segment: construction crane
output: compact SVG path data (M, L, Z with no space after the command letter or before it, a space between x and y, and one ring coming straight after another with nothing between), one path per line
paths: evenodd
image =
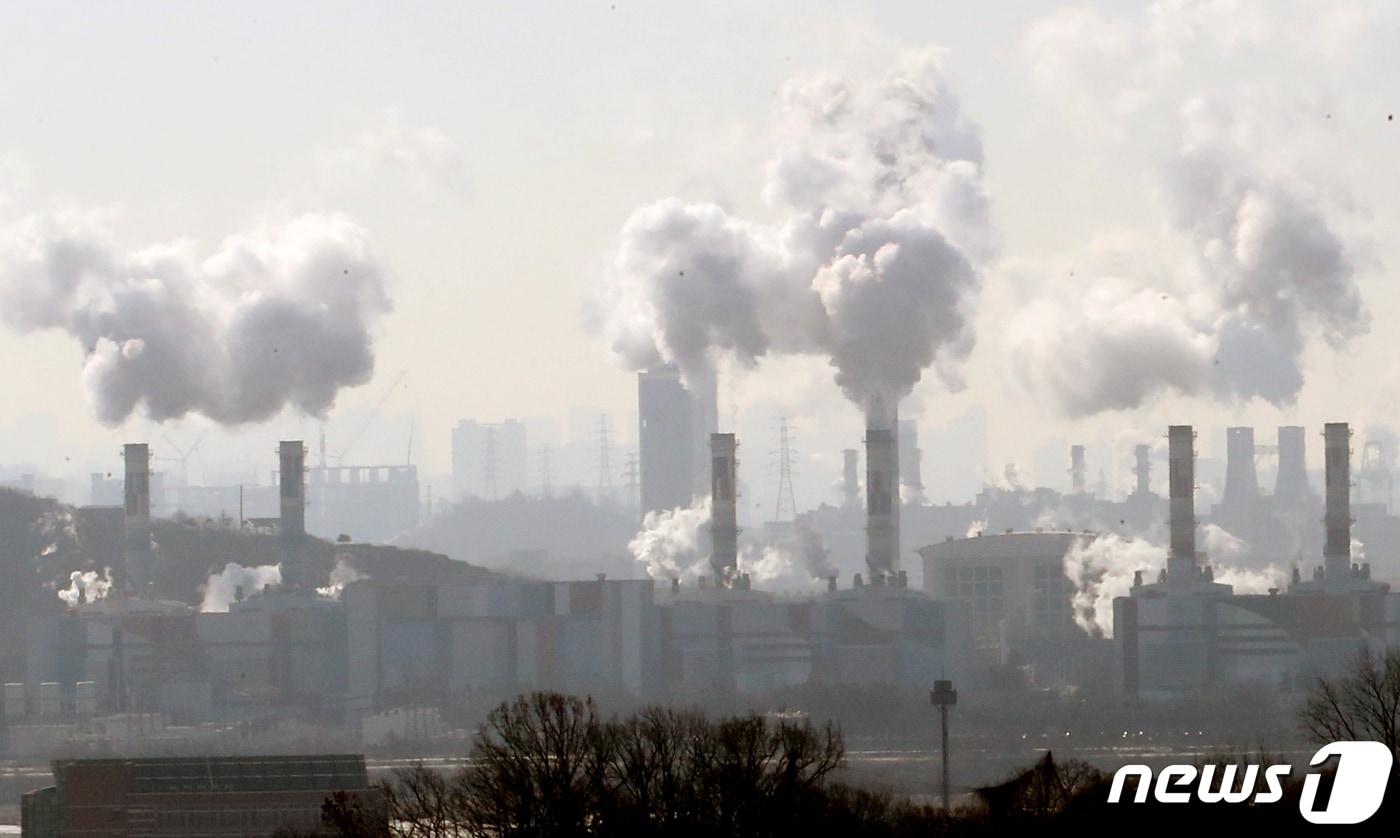
M378 417L380 412L389 399L405 381L407 376L407 370L401 370L396 375L364 420L348 438L348 441L333 455L337 466L344 466L344 459L354 446ZM322 445L324 450L324 431Z

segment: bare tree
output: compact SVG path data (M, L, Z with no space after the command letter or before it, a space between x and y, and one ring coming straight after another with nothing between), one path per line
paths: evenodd
M1364 651L1355 658L1345 674L1338 678L1317 677L1300 714L1300 725L1304 733L1314 740L1322 743L1341 740L1372 740L1384 743L1395 753L1400 746L1400 649L1390 649L1382 654Z
M592 700L555 693L532 693L500 706L489 715L486 724L478 734L472 754L473 763L458 779L462 819L466 834L486 836L570 836L590 834L592 822L603 809L607 792L607 774L612 758L612 740L601 723Z
M815 728L807 722L751 716L711 722L700 713L651 707L620 720L601 722L591 701L556 693L536 693L516 698L494 710L476 736L470 766L450 776L421 766L400 771L380 789L385 817L371 821L348 800L327 800L322 822L342 836L389 835L398 838L458 838L462 836L652 836L731 835L774 836L788 834L798 818L827 809L827 780L845 760L841 736L833 727Z

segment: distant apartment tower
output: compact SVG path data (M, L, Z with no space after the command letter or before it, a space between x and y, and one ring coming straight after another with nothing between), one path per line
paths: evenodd
M674 365L661 365L638 374L640 478L641 511L644 516L647 512L689 506L693 497L708 494L709 472L704 466L709 461L709 440L717 425L717 392L713 375L693 384L693 390L682 383L679 371Z
M460 498L471 496L494 499L525 491L528 477L527 433L525 423L514 418L497 423L484 423L471 420L460 420L452 431L452 472L454 493Z

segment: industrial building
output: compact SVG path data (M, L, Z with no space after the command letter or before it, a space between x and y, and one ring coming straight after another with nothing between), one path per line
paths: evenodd
M21 809L21 834L38 838L157 836L271 836L287 830L302 834L320 831L322 803L335 792L348 792L370 811L383 802L370 786L362 755L327 755L299 757L278 756L60 760L53 762L54 785L24 794Z
M921 689L940 677L986 686L1074 687L1102 676L1094 667L1116 654L1124 693L1141 698L1238 680L1264 680L1286 686L1341 662L1356 649L1400 639L1400 601L1351 556L1349 431L1329 424L1325 437L1326 521L1316 568L1299 565L1289 589L1243 597L1218 581L1196 545L1194 432L1184 426L1169 429L1169 499L1151 493L1148 447L1135 449L1136 489L1123 501L1101 501L1085 490L1067 495L990 489L966 508L905 502L920 478L898 449L918 446L910 426L874 412L865 432L863 485L858 451L846 455L846 504L811 517L833 516L852 536L831 549L865 560L843 588L832 575L823 594L787 597L755 589L745 567L736 512L738 439L718 432L706 437L711 518L706 533L705 571L696 579L494 580L432 584L385 578L350 582L337 598L318 594L306 570L307 524L314 514L314 486L301 441L281 442L275 480L282 585L238 592L226 612L200 613L186 603L155 600L149 582L171 558L152 549L149 449L126 446L121 507L83 509L74 525L102 532L113 545L114 594L29 621L25 682L4 685L8 748L41 750L63 735L145 727L259 725L274 719L303 719L358 730L379 728L365 719L420 718L419 709L541 688L683 700L712 693L755 693L807 684L887 685ZM1139 574L1128 595L1115 600L1112 640L1093 636L1078 625L1064 557L1102 536L1075 527L994 529L989 522L1043 518L1046 502L1066 516L1085 509L1127 520L1168 510L1171 555L1162 573ZM1220 520L1249 521L1252 509L1311 501L1300 438L1293 429L1280 429L1280 472L1274 496L1262 495L1242 463L1252 462L1251 435L1235 430L1228 435L1234 458ZM904 543L919 544L921 584L911 585L902 557ZM1083 488L1084 451L1070 451L1071 484Z
M227 612L200 613L186 603L153 599L149 594L152 574L159 572L151 541L149 456L146 445L126 445L122 555L113 565L115 591L101 600L77 603L63 614L31 618L27 625L26 683L6 685L6 717L13 722L80 724L107 714L156 714L183 723L244 720L279 712L321 713L338 710L346 679L344 613L340 603L307 590L305 575L305 450L301 441L284 441L279 447L280 538L282 585L277 591L242 591ZM91 691L88 701L79 700L81 684Z
M1171 548L1167 566L1154 581L1139 573L1128 595L1114 600L1114 639L1120 657L1123 689L1128 697L1143 698L1240 681L1262 681L1287 690L1307 685L1313 676L1341 671L1361 651L1382 648L1400 641L1400 596L1391 593L1388 585L1372 580L1370 564L1352 562L1350 431L1346 423L1330 423L1324 433L1326 487L1323 550L1294 565L1287 590L1273 589L1266 594L1236 595L1231 587L1216 581L1208 559L1196 547L1194 434L1189 425L1169 428ZM1231 508L1238 513L1256 488L1237 465ZM1231 434L1237 459L1250 456L1251 435Z
M478 693L499 694L534 688L646 694L659 688L661 651L658 612L652 597L652 581L598 579L584 582L508 582L480 585L395 585L364 581L348 585L343 595L347 636L349 708L357 712L428 698L441 700Z
M974 665L982 674L1001 666L1027 667L1032 683L1061 686L1076 683L1082 673L1076 668L1097 643L1074 619L1073 602L1075 586L1065 573L1065 557L1072 549L1086 545L1096 537L1092 532L1014 532L985 534L959 539L951 538L919 549L924 566L925 591L936 600L961 604L969 615Z

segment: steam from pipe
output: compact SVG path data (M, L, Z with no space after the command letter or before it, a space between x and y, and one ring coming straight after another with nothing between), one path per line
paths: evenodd
M113 584L110 574L110 569L105 569L100 573L96 571L73 571L70 575L70 586L57 592L58 597L71 607L84 602L92 602L105 598L111 591Z
M203 594L200 608L200 612L226 612L236 599L238 587L250 594L262 589L268 585L278 586L281 582L281 571L279 565L267 565L247 567L229 561L219 573L211 574L201 589Z
M842 391L863 410L877 397L893 404L910 391L930 366L950 388L961 387L960 367L973 346L972 309L982 281L975 264L990 251L980 139L962 118L943 73L940 54L931 52L909 58L884 78L871 84L830 76L793 81L783 88L784 144L769 166L764 198L786 220L773 224L751 222L713 204L688 204L672 198L637 208L623 225L608 276L584 308L585 324L600 333L626 366L641 370L661 361L675 362L687 379L707 373L721 354L750 365L768 354L806 354L828 358Z
M706 574L707 560L701 553L700 534L710 520L710 502L708 496L696 499L690 507L648 512L645 516L641 529L627 545L636 560L645 564L648 576L653 579L678 579Z
M30 217L0 231L0 318L20 333L57 328L75 337L85 350L81 380L98 420L115 426L139 409L158 422L197 412L226 426L267 419L288 405L314 415L329 409L341 389L366 383L375 369L371 329L390 306L384 287L385 270L371 248L365 231L340 214L309 214L279 225L268 224L227 238L210 254L204 255L188 240L124 251L94 214L68 212Z
M337 556L326 586L316 588L316 592L321 596L334 599L340 598L346 585L370 577L366 574L362 573L353 566L351 557L343 554Z
M1114 598L1128 595L1136 571L1143 571L1145 581L1154 581L1160 571L1166 567L1169 551L1165 545L1141 538L1136 539L1108 533L1076 540L1063 559L1064 572L1073 587L1072 603L1075 622L1084 630L1099 636L1112 637ZM1272 564L1261 567L1244 566L1250 552L1246 543L1214 525L1206 525L1202 528L1204 544L1211 558L1216 582L1232 585L1236 594L1263 594L1273 587L1283 587L1287 574L1285 568Z

